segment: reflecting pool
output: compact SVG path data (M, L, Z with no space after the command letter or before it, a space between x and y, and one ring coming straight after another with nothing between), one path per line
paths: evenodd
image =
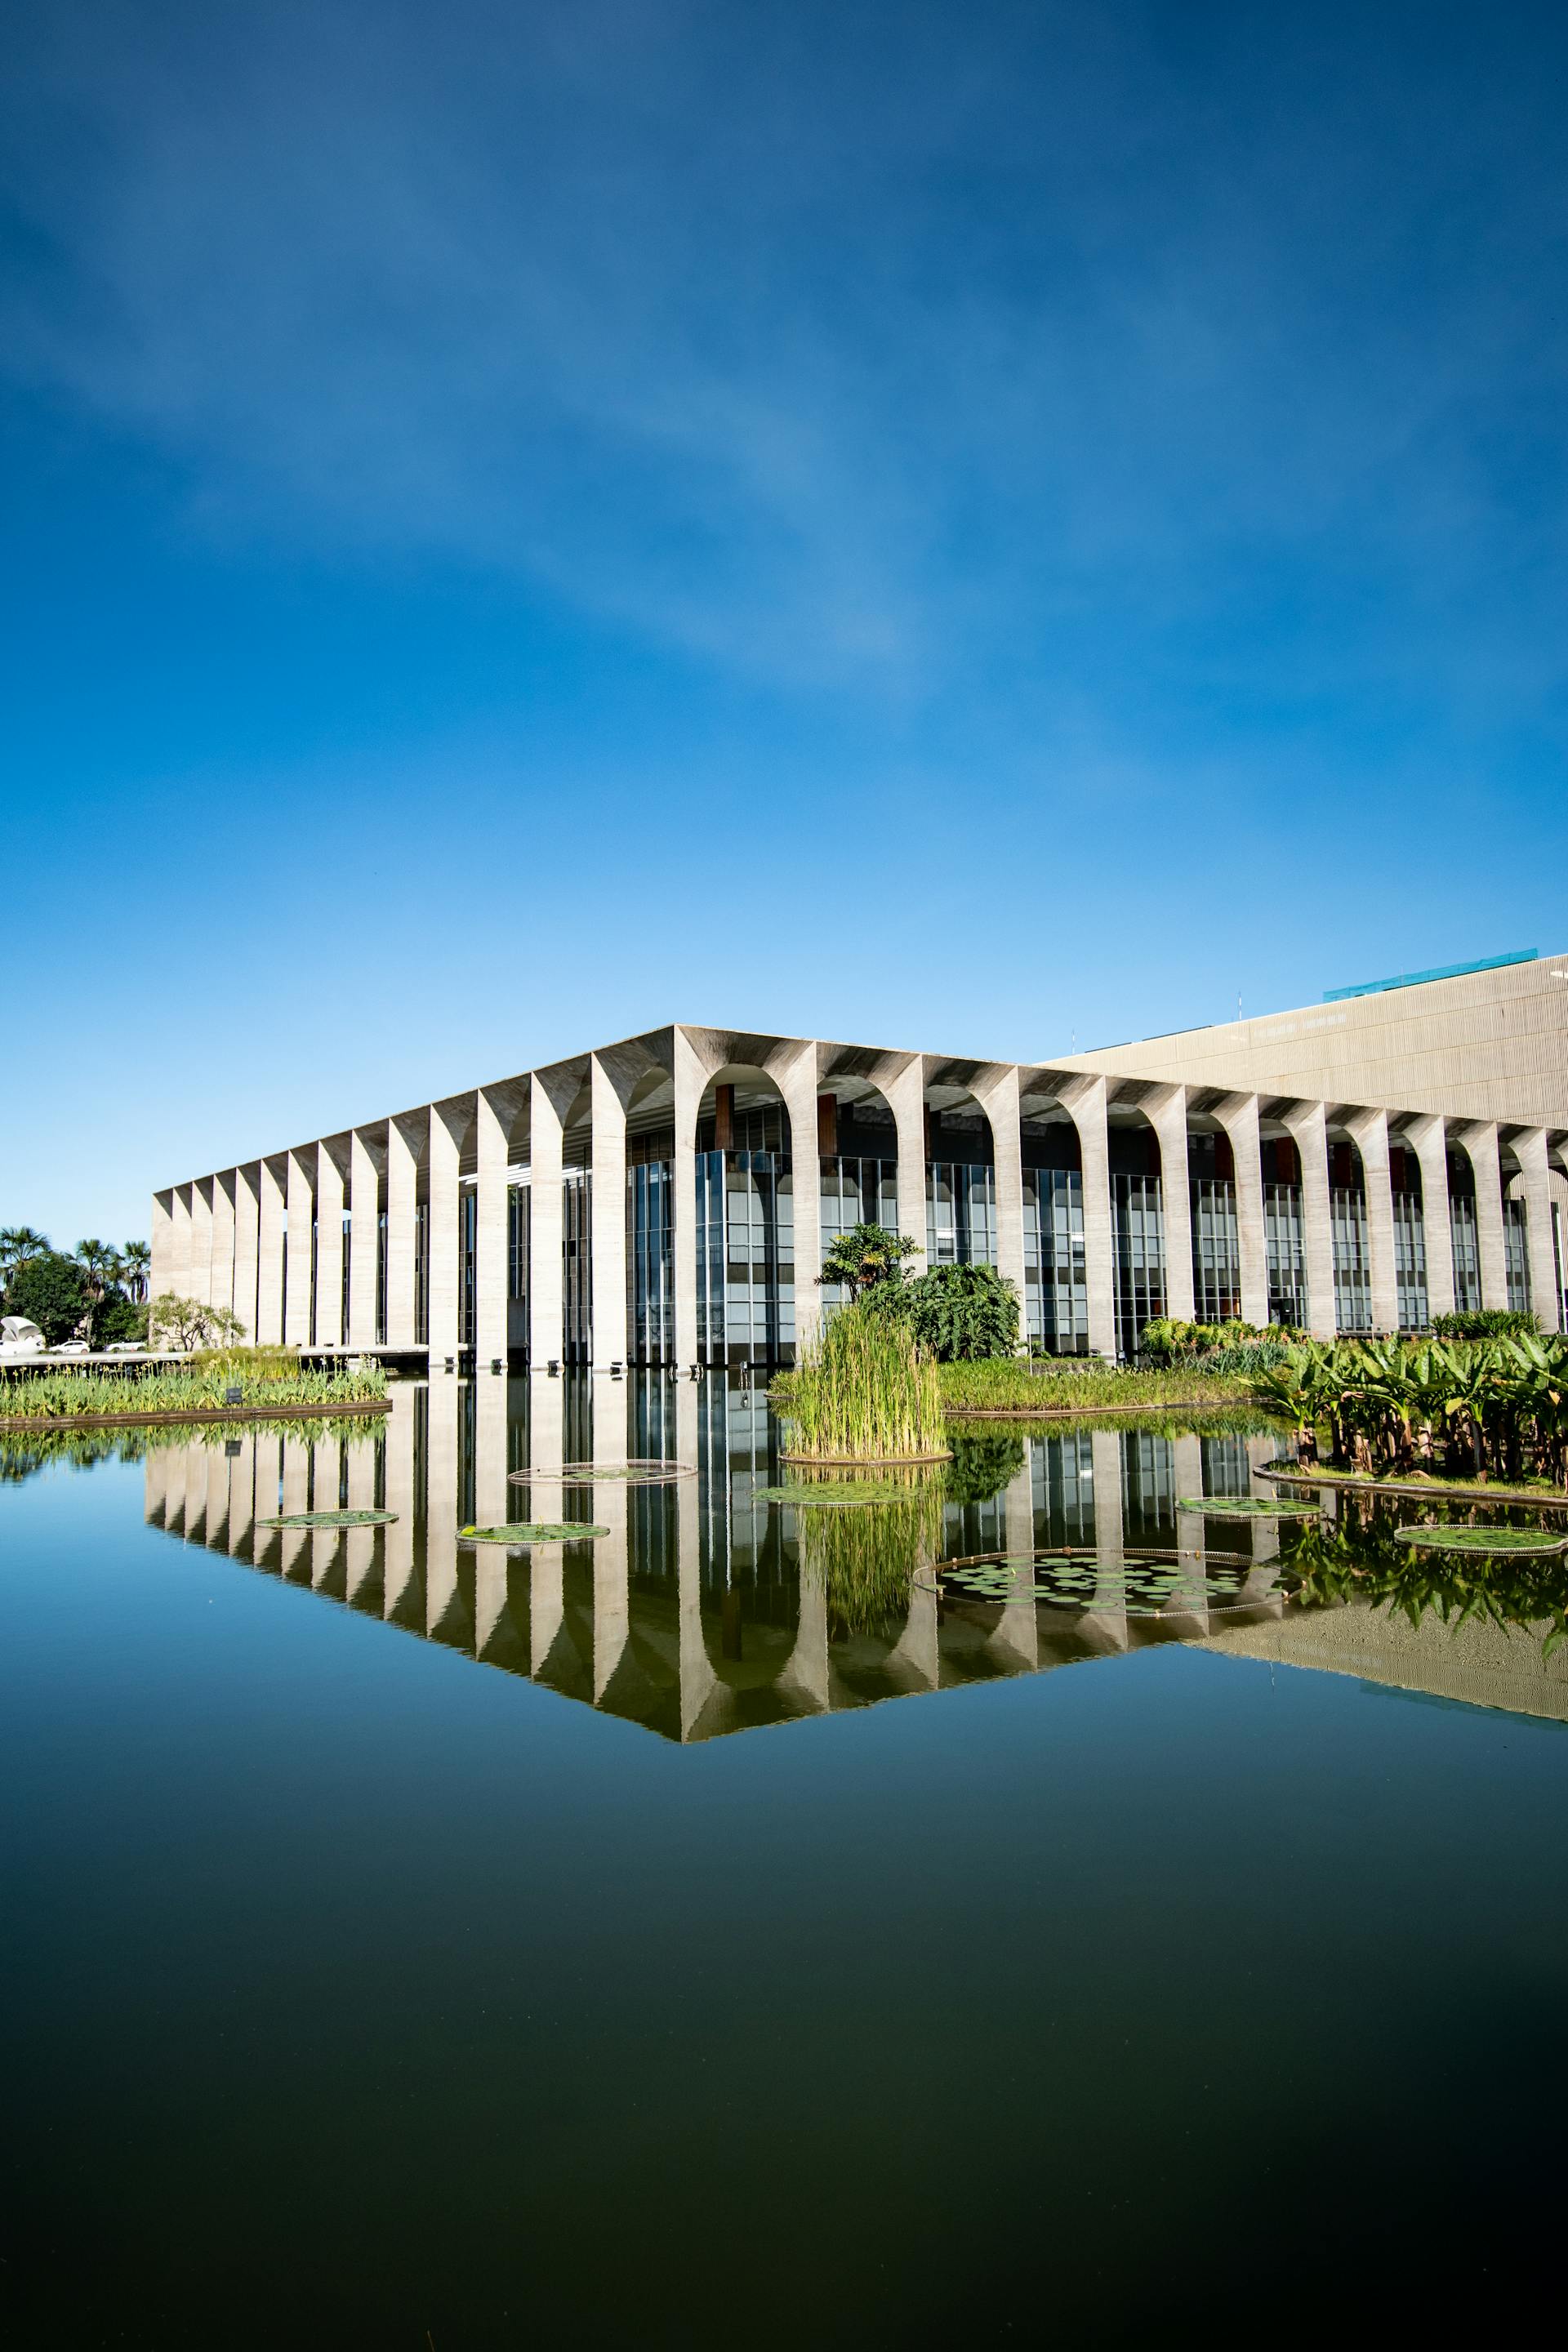
M1552 2026L1567 1987L1568 1643L1551 1643L1563 1564L1434 1559L1398 1536L1441 1507L1300 1495L1301 1517L1249 1508L1279 1443L1266 1428L976 1430L942 1476L862 1507L795 1496L764 1396L737 1382L573 1378L398 1385L384 1424L14 1443L0 1464L6 2171L0 2309L26 2344L495 2346L563 2336L590 2344L1114 2342L1173 2323L1285 2336L1533 2312L1520 2242L1556 2217L1563 2068ZM476 1542L465 1529L582 1527L550 1541Z

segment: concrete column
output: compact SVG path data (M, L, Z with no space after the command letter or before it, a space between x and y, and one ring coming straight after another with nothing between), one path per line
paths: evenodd
M435 1634L458 1598L458 1548L459 1465L458 1408L461 1389L456 1379L433 1371L427 1392L426 1549L426 1632Z
M287 1155L286 1198L289 1242L285 1259L284 1342L290 1346L309 1346L311 1328L311 1293L312 1222L314 1213L313 1171L314 1147L305 1151L291 1151Z
M416 1415L419 1391L405 1382L392 1387L390 1408L384 1423L385 1471L384 1475L385 1507L397 1516L384 1530L383 1615L389 1620L395 1616L416 1575L415 1554L416 1468L415 1454Z
M173 1191L164 1191L153 1196L150 1242L152 1255L149 1276L149 1296L153 1298L172 1289L173 1251Z
M1446 1140L1446 1122L1441 1116L1426 1115L1407 1122L1404 1139L1415 1152L1420 1171L1422 1192L1422 1223L1426 1255L1428 1311L1432 1317L1454 1311L1455 1294Z
M482 1088L476 1098L477 1150L475 1378L489 1381L505 1396L504 1370L508 1360L509 1238L509 1207L507 1180L510 1121L505 1098ZM489 1372L491 1362L499 1360L504 1370L497 1380Z
M339 1346L344 1337L342 1323L343 1234L344 1182L342 1163L326 1142L317 1145L315 1187L317 1234L316 1269L312 1339L316 1347Z
M1096 1432L1090 1438L1096 1554L1104 1569L1121 1570L1124 1541L1121 1482L1121 1440L1116 1432ZM1118 1580L1104 1580L1079 1629L1084 1639L1095 1647L1127 1649L1128 1640L1125 1596Z
M1113 1360L1116 1352L1115 1317L1115 1272L1107 1129L1107 1084L1103 1077L1084 1077L1063 1081L1059 1098L1077 1127L1081 1152L1089 1334L1090 1350Z
M674 1192L673 1259L674 1263L676 1363L683 1371L697 1360L697 1249L695 1163L695 1129L710 1067L685 1031L678 1026L673 1033L674 1142L672 1171Z
M1026 1441L1025 1466L1008 1485L1004 1496L1005 1551L1018 1561L1016 1582L1027 1590L1034 1583L1033 1557L1035 1549L1033 1477ZM1008 1660L1033 1670L1039 1663L1037 1605L1032 1597L1008 1601L1003 1607L1000 1622L986 1646L1005 1653Z
M994 1151L997 1231L997 1270L1015 1288L1019 1303L1021 1337L1026 1332L1019 1076L1016 1066L1008 1066L975 1080L973 1090L990 1121Z
M629 1559L628 1538L629 1496L626 1482L605 1480L593 1490L594 1517L611 1532L593 1544L593 1685L595 1705L602 1705L626 1650L630 1635ZM593 1454L595 1464L618 1464L627 1458L626 1394L624 1387L600 1373L594 1381ZM597 1173L597 1129L595 1125L595 1181Z
M1191 1201L1187 1139L1187 1088L1173 1084L1145 1099L1142 1108L1155 1130L1161 1151L1163 1213L1166 1275L1166 1311L1171 1317L1188 1322L1195 1314L1191 1223Z
M821 1293L817 1285L822 1261L820 1217L820 1161L817 1136L818 1052L815 1041L805 1041L775 1062L770 1056L769 1068L783 1096L790 1124L794 1232L794 1275L796 1350L813 1340L821 1327Z
M1527 1243L1531 1307L1542 1332L1554 1333L1561 1328L1562 1305L1557 1278L1552 1224L1552 1198L1547 1134L1542 1129L1527 1128L1515 1129L1510 1139L1520 1165L1527 1219Z
M253 1433L239 1438L240 1453L230 1464L229 1505L226 1529L226 1548L231 1558L246 1557L252 1534L255 1516L256 1465L257 1444Z
M194 1183L190 1189L190 1263L188 1296L203 1304L211 1304L213 1238L212 1180L208 1179Z
M321 1433L312 1444L312 1510L337 1510L342 1488L342 1443L339 1437ZM338 1549L344 1531L340 1528L322 1528L312 1531L310 1549L310 1582L317 1591L330 1587Z
M375 1440L361 1438L349 1442L347 1458L347 1497L350 1509L368 1509L374 1507L375 1465ZM374 1575L377 1531L373 1528L349 1528L345 1543L345 1599L352 1606Z
M258 1229L257 1340L259 1345L279 1345L283 1337L283 1234L285 1160L263 1160L258 1166Z
M595 1368L604 1370L628 1358L628 1308L626 1237L626 1109L613 1078L597 1054L590 1061L593 1179L591 1210L593 1283L593 1319L591 1361Z
M543 1079L536 1073L531 1078L531 1218L530 1367L543 1374L550 1361L563 1360L563 1113Z
M563 1382L558 1378L552 1380L542 1369L529 1374L530 1485L526 1490L529 1520L546 1523L562 1521L564 1490L559 1473L563 1460ZM563 1549L560 1544L533 1545L530 1553L530 1641L531 1674L540 1675L560 1634L564 1617ZM532 1475L542 1471L555 1476Z
M175 1188L171 1197L172 1209L171 1286L176 1296L186 1298L190 1296L191 1270L191 1187L186 1185Z
M261 1174L259 1163L249 1163L235 1170L235 1229L232 1307L249 1338L256 1339L258 1331L258 1272L259 1229L259 1192Z
M1372 1313L1374 1331L1386 1334L1397 1332L1399 1325L1394 1253L1387 1117L1385 1109L1347 1110L1344 1123L1361 1152L1365 1196L1366 1226L1371 1280Z
M375 1344L379 1240L379 1170L366 1138L356 1129L350 1137L349 1161L350 1249L349 1297L349 1327L344 1338L354 1348L370 1348Z
M506 1378L489 1375L487 1363L475 1375L475 1524L482 1527L504 1524L508 1519L511 1492L508 1477L508 1403Z
M280 1516L296 1516L310 1511L310 1486L311 1447L307 1440L287 1436L282 1442L282 1464ZM279 1560L281 1576L289 1580L308 1580L310 1547L310 1530L287 1528L280 1531ZM306 1565L303 1578L295 1577L303 1556Z
M926 1271L926 1189L927 1185L924 1106L924 1059L912 1055L897 1076L879 1081L895 1120L899 1231L918 1243L918 1254L906 1262L906 1270L912 1278Z
M210 1304L216 1307L232 1310L235 1293L236 1254L236 1191L238 1171L228 1171L212 1180L212 1214Z
M1471 1162L1476 1190L1476 1217L1482 1306L1484 1309L1506 1309L1509 1304L1501 1202L1502 1195L1498 1129L1494 1122L1473 1122L1458 1130Z
M430 1108L428 1118L428 1201L426 1229L429 1364L432 1381L447 1377L448 1360L455 1370L459 1344L458 1213L460 1146L470 1117L467 1099L457 1098Z
M1224 1097L1214 1111L1231 1145L1235 1171L1234 1181L1239 1248L1242 1318L1260 1328L1268 1324L1268 1282L1258 1108L1257 1095L1232 1095Z
M387 1219L386 1345L394 1349L409 1349L415 1346L415 1224L419 1121L417 1114L389 1120L387 1134L386 1201Z
M1281 1112L1281 1118L1297 1147L1301 1161L1301 1215L1310 1335L1331 1341L1337 1333L1325 1107L1321 1102L1298 1103Z

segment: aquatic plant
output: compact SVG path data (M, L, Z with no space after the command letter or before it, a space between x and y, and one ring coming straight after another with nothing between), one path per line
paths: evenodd
M1433 1524L1398 1529L1394 1540L1426 1550L1456 1552L1489 1558L1517 1557L1547 1557L1568 1550L1568 1538L1543 1529Z
M1299 1534L1282 1558L1281 1568L1294 1606L1337 1607L1353 1601L1398 1612L1415 1626L1432 1614L1457 1631L1474 1619L1491 1623L1500 1630L1526 1632L1539 1642L1544 1658L1568 1640L1568 1565L1563 1553L1508 1557L1507 1551L1436 1550L1401 1542L1402 1531L1384 1515L1369 1513L1363 1523L1350 1529L1317 1525Z
M830 1618L837 1631L863 1633L883 1631L907 1612L913 1576L922 1560L931 1560L940 1547L942 1528L942 1482L929 1477L890 1500L865 1509L808 1510L800 1520L800 1563L803 1579L815 1581L824 1591Z
M1372 1475L1382 1467L1402 1473L1441 1466L1450 1475L1517 1478L1532 1471L1562 1486L1568 1467L1568 1341L1526 1332L1478 1341L1343 1340L1331 1344L1308 1341L1290 1349L1280 1363L1258 1372L1249 1385L1258 1401L1289 1417L1296 1425L1299 1462L1318 1460L1320 1428L1327 1428L1333 1465Z
M1087 1412L1099 1407L1247 1402L1251 1392L1248 1380L1182 1366L1165 1370L1128 1370L1092 1359L1045 1360L1035 1364L1016 1359L943 1364L938 1376L943 1404L949 1411L1027 1411L1043 1416L1062 1411Z
M458 1541L468 1544L491 1544L518 1547L540 1543L585 1540L607 1537L611 1532L610 1528L584 1522L521 1522L484 1528L468 1526L458 1528Z
M396 1522L399 1514L389 1510L380 1509L349 1508L314 1511L258 1518L255 1523L259 1527L281 1528L349 1528L389 1525Z
M866 1303L842 1307L807 1348L790 1382L783 1410L792 1427L791 1454L828 1461L881 1461L945 1455L947 1450L936 1366L900 1320L873 1313Z
M1291 1519L1303 1519L1318 1517L1321 1507L1315 1502L1306 1503L1268 1496L1211 1496L1178 1498L1176 1507L1180 1510L1201 1512L1205 1516Z
M87 1416L214 1410L229 1405L229 1391L238 1389L240 1404L269 1406L376 1402L386 1395L385 1377L379 1363L367 1359L357 1371L301 1370L295 1357L286 1370L268 1362L253 1367L247 1349L194 1360L188 1367L138 1370L126 1374L61 1367L37 1372L24 1370L0 1374L0 1419L61 1420Z

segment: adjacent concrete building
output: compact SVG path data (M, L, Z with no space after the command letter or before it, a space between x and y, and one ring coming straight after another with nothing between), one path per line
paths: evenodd
M986 1260L1017 1286L1031 1340L1052 1352L1127 1354L1151 1316L1295 1322L1320 1333L1415 1330L1453 1307L1531 1307L1545 1329L1563 1328L1563 1228L1568 1220L1568 957L1524 957L1370 985L1310 1008L1026 1065L677 1024L222 1170L154 1195L153 1286L231 1308L257 1340L413 1356L441 1376L463 1365L772 1362L787 1358L820 1312L822 1254L836 1234L864 1218L913 1235L924 1264Z

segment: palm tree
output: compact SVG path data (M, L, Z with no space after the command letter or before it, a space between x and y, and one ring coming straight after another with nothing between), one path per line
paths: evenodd
M6 1285L18 1268L31 1259L47 1253L50 1246L47 1236L26 1225L0 1229L0 1286Z
M140 1304L147 1298L152 1255L150 1246L144 1239L125 1242L121 1253L121 1261L125 1286L132 1300Z
M920 1244L910 1238L898 1235L877 1224L861 1222L837 1237L824 1255L817 1281L824 1286L843 1285L852 1299L878 1283L900 1281L902 1261L916 1254Z

